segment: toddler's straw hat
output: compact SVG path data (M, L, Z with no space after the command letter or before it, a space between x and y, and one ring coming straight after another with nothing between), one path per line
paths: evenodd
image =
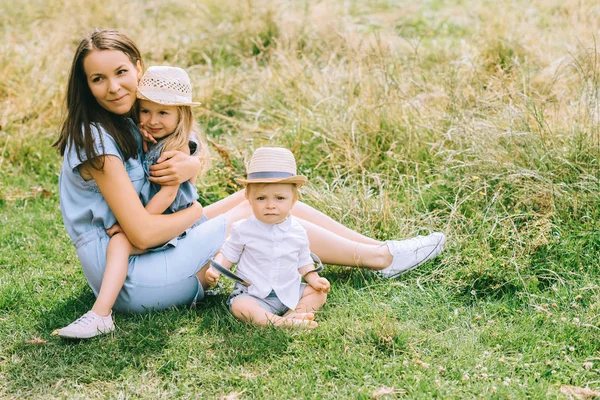
M297 175L296 170L296 163L293 155L291 151L285 148L265 147L261 147L256 150L252 156L247 168L247 179L236 179L237 183L244 185L252 183L291 183L295 184L299 187L306 182L306 176Z
M187 106L200 105L201 103L192 101L192 88L189 77L185 70L177 67L163 66L153 66L148 68L142 77L138 85L137 96L138 99L148 100L160 104L174 106Z

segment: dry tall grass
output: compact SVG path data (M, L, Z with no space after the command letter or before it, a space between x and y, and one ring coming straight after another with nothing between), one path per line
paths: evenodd
M396 237L431 229L445 229L459 248L446 262L475 268L464 252L476 241L478 266L488 252L502 260L501 267L527 267L529 255L550 242L557 231L557 208L572 207L576 215L597 204L599 147L598 58L596 39L600 29L600 6L590 1L435 2L351 1L157 1L88 3L70 0L30 1L19 4L1 0L0 117L0 170L6 178L0 187L5 193L38 180L50 188L58 170L58 158L49 148L60 122L66 76L77 41L94 27L116 27L131 35L141 47L147 65L168 64L185 67L192 76L196 97L206 105L198 117L214 145L215 169L199 185L208 202L236 189L232 179L243 173L243 161L257 146L272 143L291 147L312 184L304 192L305 200L362 232L381 238Z

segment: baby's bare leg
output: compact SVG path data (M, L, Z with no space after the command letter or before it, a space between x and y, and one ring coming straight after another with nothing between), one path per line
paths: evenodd
M125 234L121 233L117 233L111 237L107 249L107 261L99 294L92 308L93 311L100 316L105 316L109 315L126 278L128 269L128 260L130 255L139 254L144 252L136 248L130 243Z
M316 327L317 323L313 321L314 315L311 313L306 313L303 318L299 318L302 316L299 312L293 317L283 316L285 317L278 316L263 309L256 300L246 297L242 297L234 300L231 306L232 313L239 319L244 322L256 325L265 326L272 324L276 326L289 328L296 327L305 327L311 329Z
M315 290L314 288L307 284L303 291L302 296L295 309L287 312L283 317L290 318L295 318L299 315L303 315L317 311L325 304L327 297L327 293Z

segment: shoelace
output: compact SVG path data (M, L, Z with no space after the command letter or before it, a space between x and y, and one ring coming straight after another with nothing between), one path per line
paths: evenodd
M74 325L79 325L86 326L91 322L93 318L91 317L86 313L78 319L71 324Z

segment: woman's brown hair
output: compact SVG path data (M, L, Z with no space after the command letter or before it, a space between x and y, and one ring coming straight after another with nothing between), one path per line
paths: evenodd
M138 153L137 139L132 129L132 125L125 117L111 113L98 104L89 87L84 69L84 58L93 51L106 50L114 50L123 52L135 66L139 64L143 71L143 62L139 49L131 39L119 31L113 30L96 30L81 41L75 53L70 72L66 97L66 116L61 128L60 134L53 146L59 149L63 156L68 146L74 146L81 161L82 159L82 150L86 158L94 168L102 168L102 161L98 157L91 129L92 124L100 125L115 141L125 160L137 157ZM103 149L103 142L98 145Z

